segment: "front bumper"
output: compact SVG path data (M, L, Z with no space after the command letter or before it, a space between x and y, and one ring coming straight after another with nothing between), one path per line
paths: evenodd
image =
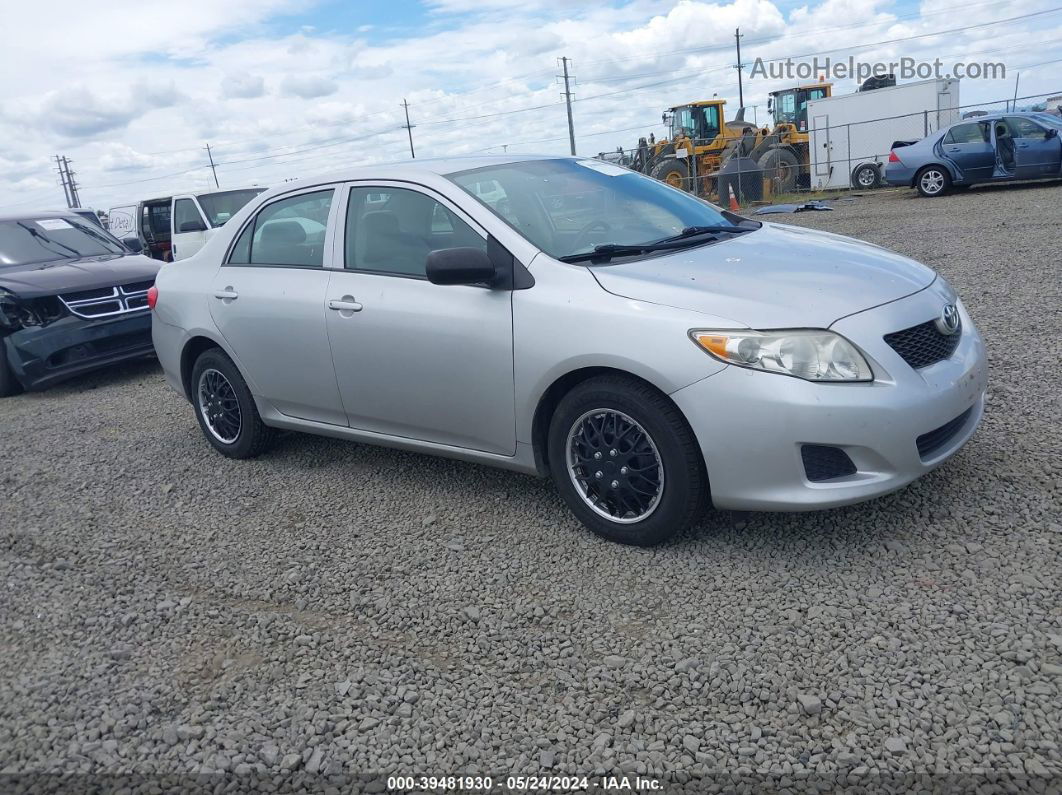
M153 354L150 312L145 311L121 317L92 320L68 316L45 326L22 328L3 338L9 364L16 378L28 390L39 390L82 373L129 359Z
M855 503L899 489L947 460L972 436L983 414L988 377L984 345L970 317L960 303L963 331L958 347L950 358L916 371L885 343L882 335L936 318L943 304L954 299L940 281L914 296L840 320L831 327L861 348L875 372L874 382L854 384L820 384L733 366L670 395L692 425L703 454L716 507L743 510L811 510ZM814 483L808 479L801 453L802 445L823 445L842 449L857 468L854 474ZM965 418L942 445L923 457L917 448L917 438L945 426L968 411Z

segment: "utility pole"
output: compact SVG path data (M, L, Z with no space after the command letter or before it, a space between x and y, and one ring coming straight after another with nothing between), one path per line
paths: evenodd
M571 103L572 101L572 95L570 89L570 77L568 69L569 58L562 56L561 61L563 72L563 80L565 89L562 93L566 100L568 126L570 146L570 153L574 156L576 152L572 111Z
M59 175L64 192L67 207L70 208L73 206L65 173L63 169L62 161L59 155L54 156L57 166L57 172Z
M219 182L217 177L215 164L212 158L212 154L210 145L208 142L205 146L206 151L207 151L210 164L215 182L216 187L220 188Z
M64 156L62 159L62 167L65 172L66 181L69 191L70 207L75 208L81 208L77 185L74 176L75 172L70 171L70 161Z
M743 97L742 72L743 66L741 58L740 39L742 36L740 33L740 28L735 28L735 37L737 57L737 63L739 91L739 108L744 108Z
M1018 97L1019 88L1020 72L1016 74L1015 81L1014 99L1012 105L1012 112L1016 112L1017 109L1016 104Z
M412 134L412 130L415 126L410 123L408 108L408 103L404 98L402 105L405 112L406 124L404 125L407 130L409 141L410 151L412 159L415 159L415 155Z

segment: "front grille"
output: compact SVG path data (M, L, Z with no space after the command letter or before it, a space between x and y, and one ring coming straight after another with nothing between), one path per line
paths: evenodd
M911 366L916 369L925 367L948 358L954 353L961 336L961 327L955 334L949 335L942 334L937 328L935 321L928 321L912 327L885 335L884 340Z
M68 293L59 296L65 306L75 315L89 319L121 315L148 310L147 291L153 285L153 281L142 281L105 288Z
M920 456L923 460L932 457L935 453L948 444L951 440L965 425L973 409L971 407L954 419L936 429L919 436L916 441L918 451Z
M831 446L806 444L801 446L801 454L807 479L812 482L820 482L851 475L856 473L856 467L844 450Z

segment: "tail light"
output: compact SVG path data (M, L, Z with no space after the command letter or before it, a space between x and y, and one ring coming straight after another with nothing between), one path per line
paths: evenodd
M154 310L158 299L158 290L156 286L152 285L147 292L147 301L148 307L152 310Z
M889 154L888 162L893 163L900 163L902 162L898 157L894 151L890 151L890 156Z

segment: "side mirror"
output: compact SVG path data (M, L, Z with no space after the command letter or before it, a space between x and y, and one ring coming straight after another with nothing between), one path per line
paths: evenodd
M1058 137L1059 133L1058 129L1054 128L1048 128L1045 134L1045 139L1050 139Z
M455 285L490 284L495 281L497 274L493 263L485 251L474 247L458 247L438 250L429 253L426 260L426 276L431 283L441 285Z
M123 245L133 253L141 253L143 250L143 245L139 238L129 238L122 240Z
M206 231L206 226L200 221L187 221L181 224L178 231L182 233L189 232L193 232Z

